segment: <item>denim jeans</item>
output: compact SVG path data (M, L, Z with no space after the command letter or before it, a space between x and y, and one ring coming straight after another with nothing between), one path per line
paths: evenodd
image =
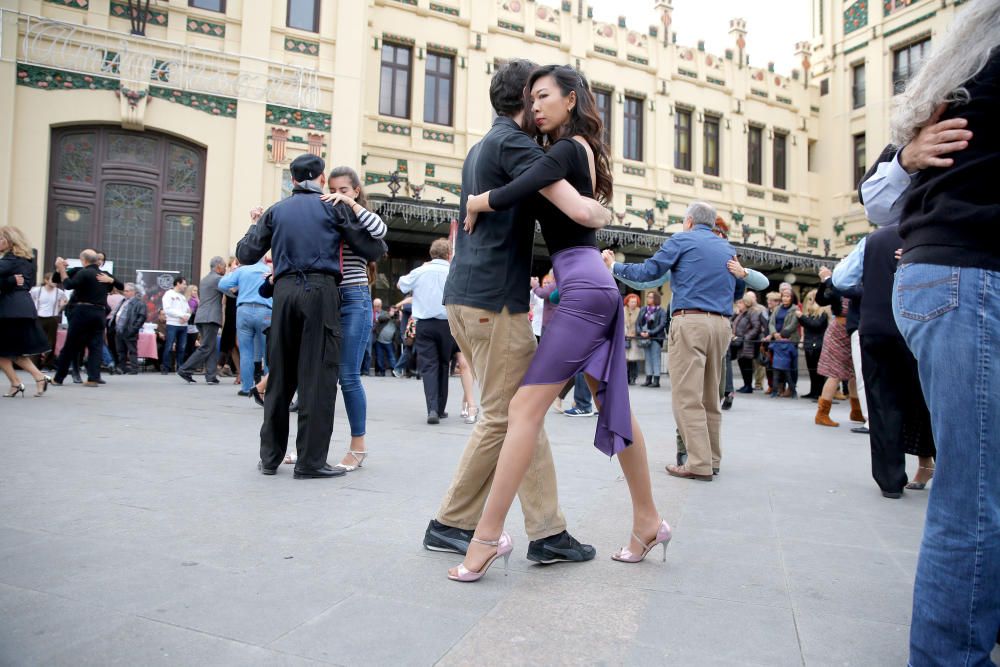
M1000 626L1000 410L997 406L1000 348L1000 271L924 264L902 264L897 271L892 303L897 325L918 362L920 383L929 408L938 459L929 499L914 588L909 666L956 665L983 667L991 664L990 657Z
M350 426L352 437L360 437L366 434L366 418L367 400L360 376L363 359L369 346L373 313L371 296L367 285L350 285L339 288L341 302L340 307L340 319L342 332L339 382Z
M646 374L652 378L659 378L661 371L661 359L662 341L658 340L650 340L649 345L644 349L645 357L645 364Z
M593 411L592 395L583 372L576 374L574 381L574 407L584 411Z
M390 372L395 366L397 361L392 343L375 342L376 362L376 368L383 372Z
M187 324L178 326L176 325L167 325L161 366L161 370L169 372L173 370L173 351L174 345L176 342L176 357L177 369L179 370L183 364L185 357L185 353L187 338Z
M268 371L264 355L266 342L263 330L270 328L272 312L270 308L261 304L247 303L237 307L237 333L240 352L240 371L242 391L249 392L254 383L254 365L256 361L262 363L262 371L265 375Z

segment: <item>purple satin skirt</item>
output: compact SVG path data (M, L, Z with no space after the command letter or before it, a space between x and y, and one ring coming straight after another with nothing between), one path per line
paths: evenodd
M523 380L522 385L562 384L582 371L599 381L599 387L596 398L600 406L594 444L603 453L613 457L631 444L633 436L627 381L625 350L623 302L613 277L604 264L599 251L592 247L574 247L559 251L551 257L559 294L559 303L551 322L545 321L544 335Z

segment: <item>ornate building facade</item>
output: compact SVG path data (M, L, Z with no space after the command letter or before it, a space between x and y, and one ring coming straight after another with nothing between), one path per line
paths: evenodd
M854 194L857 176L885 142L892 87L911 75L928 51L925 39L946 25L959 0L884 0L871 9L868 0L813 0L814 38L796 44L798 69L781 74L770 64L750 63L743 19L729 20L730 48L719 54L675 42L671 0L653 2L660 20L656 26L598 22L582 0L550 5L528 0L2 0L0 130L0 212L27 231L47 267L56 255L74 256L84 244L99 246L115 259L117 273L160 267L200 276L209 257L230 251L246 229L248 209L288 194L290 159L306 151L357 169L391 227L392 258L379 271L383 289L423 254L431 237L445 233L457 212L461 165L467 150L487 132L493 119L487 91L494 69L511 57L571 65L587 74L608 130L615 180L615 223L601 238L630 256L641 257L679 228L685 208L693 200L711 201L733 225L733 239L752 262L779 270L807 266L845 252L868 228Z

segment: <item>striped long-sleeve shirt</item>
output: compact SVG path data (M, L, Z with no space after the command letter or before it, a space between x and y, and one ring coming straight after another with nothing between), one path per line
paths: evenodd
M368 284L367 270L367 261L353 252L347 243L342 243L342 286ZM374 213L362 207L357 216L362 225L373 238L380 239L385 237L387 233L387 227L383 220Z

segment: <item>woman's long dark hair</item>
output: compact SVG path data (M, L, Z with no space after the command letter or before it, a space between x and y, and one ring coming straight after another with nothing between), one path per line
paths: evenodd
M604 133L603 123L597 111L596 103L588 82L584 75L571 67L563 65L550 65L536 68L530 76L525 91L525 106L524 129L541 144L545 145L547 137L541 134L532 120L530 92L537 80L545 76L552 76L561 90L563 97L575 92L577 101L572 110L568 121L559 131L561 137L581 136L586 140L594 155L596 178L595 197L604 204L611 202L613 195L613 180L608 147L603 141Z

